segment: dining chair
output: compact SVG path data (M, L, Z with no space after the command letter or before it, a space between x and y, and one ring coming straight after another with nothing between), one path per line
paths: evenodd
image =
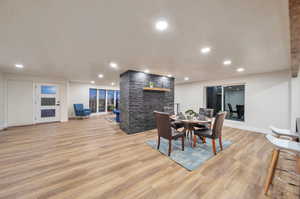
M180 119L180 120L176 120L171 121L171 127L178 131L180 129L184 127L184 123L181 121L179 121L183 119L186 119L183 113L182 114L181 112L177 114L178 119Z
M160 145L160 139L163 138L167 139L169 142L168 156L170 156L172 148L172 140L176 139L181 138L182 142L182 151L184 151L184 135L186 135L182 132L179 132L177 131L173 128L171 126L170 118L168 113L154 111L158 133L158 141L157 148L159 151Z
M213 118L214 113L214 109L204 108L200 108L199 110L199 114L198 119L201 120L206 120L207 118L211 118L209 119ZM201 128L208 128L207 124L198 124L194 125L194 127Z
M223 150L222 141L222 129L224 121L226 114L226 112L221 112L217 114L212 129L207 128L205 129L199 129L194 131L194 148L196 145L197 139L196 135L197 136L201 139L201 137L209 138L212 140L212 144L213 152L216 156L216 147L215 140L218 139L219 139L219 141L220 149Z
M267 134L266 137L267 139L274 147L272 154L271 162L268 170L266 182L264 188L264 194L267 195L269 189L271 184L272 184L275 174L275 170L277 169L277 165L280 153L282 150L290 152L292 152L292 154L296 155L296 153L300 153L300 143L298 142L293 141L284 139L281 139L271 134ZM295 176L300 176L300 175L295 172L291 172L286 170L281 169L279 170L287 172ZM299 186L300 188L300 185L297 185L290 182L286 182L286 183L291 184L295 186Z

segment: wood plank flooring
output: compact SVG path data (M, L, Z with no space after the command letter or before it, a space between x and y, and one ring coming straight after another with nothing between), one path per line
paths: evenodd
M72 120L66 123L59 123L13 128L6 131L0 132L0 199L21 198L37 198L42 199L49 198L80 199L93 198L97 199L101 198L161 198L165 198L238 199L275 198L298 198L294 193L298 192L296 188L279 183L276 179L267 198L262 194L267 169L271 156L272 147L267 142L262 134L224 127L223 132L223 140L231 140L233 144L193 172L189 172L165 156L145 144L145 140L156 139L156 130L134 135L126 135L115 125L100 116L82 120ZM279 161L280 166L294 168L294 162L285 160L281 157ZM284 175L278 172L274 175Z

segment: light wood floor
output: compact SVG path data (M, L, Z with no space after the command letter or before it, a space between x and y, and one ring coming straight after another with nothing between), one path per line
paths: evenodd
M14 128L0 132L0 198L39 198L43 199L48 198L80 199L91 198L164 198L178 198L182 199L189 198L214 199L247 199L266 198L262 193L264 182L272 148L267 142L263 135L225 127L223 131L223 139L231 140L233 144L193 172L189 172L165 156L145 144L147 139L156 139L155 130L139 134L127 135L119 130L117 126L107 121L102 116L84 120L72 120L67 123L60 123ZM296 192L295 188L278 183L276 181L270 191L269 198L299 198L295 195L288 194L287 190ZM280 159L280 165L287 167L290 163L285 160Z

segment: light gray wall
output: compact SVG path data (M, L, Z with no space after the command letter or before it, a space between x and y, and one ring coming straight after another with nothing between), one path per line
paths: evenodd
M0 72L0 131L4 126L4 76L2 72Z
M292 130L295 130L295 120L300 117L300 71L297 78L292 78L291 81L291 116L291 126ZM299 126L298 128L300 128Z
M225 125L243 129L251 130L259 132L268 132L269 125L274 125L283 128L290 128L291 124L290 101L290 71L281 71L277 72L259 74L224 80L219 80L193 83L175 86L175 103L180 103L181 111L184 111L191 108L192 109L197 110L205 105L204 95L205 96L204 90L205 86L239 84L245 84L245 122L230 121L230 120L225 121Z

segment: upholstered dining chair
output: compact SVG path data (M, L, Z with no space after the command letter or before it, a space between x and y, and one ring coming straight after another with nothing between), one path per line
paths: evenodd
M213 118L214 113L214 109L204 108L200 108L199 111L199 119L201 120L205 120L207 118L211 118L209 119ZM201 128L208 128L207 124L196 124L198 125L194 125L194 127Z
M224 121L226 114L226 112L221 112L217 114L213 125L213 128L211 129L205 128L207 129L199 129L194 131L194 146L196 146L197 137L198 135L201 140L201 137L210 138L212 141L213 152L216 156L216 147L215 140L218 139L219 139L219 141L220 149L223 150L222 141L222 129Z
M176 139L181 138L182 142L182 151L184 151L184 135L186 135L182 132L179 132L177 131L173 128L171 126L170 118L168 113L166 113L154 111L157 129L158 131L158 140L157 149L161 148L160 147L160 139L163 138L167 139L169 142L168 156L170 156L172 148L172 140Z
M295 155L297 154L295 153L300 153L300 143L298 142L293 141L284 139L281 139L271 134L267 134L266 137L267 139L274 147L272 154L271 162L269 168L265 185L264 190L264 194L267 195L270 185L271 185L274 178L275 172L277 165L277 164L281 150L284 150L290 152ZM293 176L300 176L300 175L295 172L291 172L287 171L286 172L292 173ZM299 186L300 188L300 185L297 185L293 184L294 186ZM288 182L287 183L291 184L293 183ZM286 171L284 170L280 169L283 171Z

